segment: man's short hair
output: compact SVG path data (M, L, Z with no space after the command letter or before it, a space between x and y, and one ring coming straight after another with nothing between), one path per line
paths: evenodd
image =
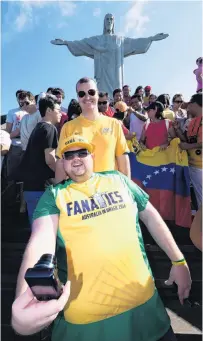
M108 97L108 93L106 92L99 92L99 97L104 97L104 96Z
M135 95L131 96L131 100L137 98L138 100L142 102L142 96L138 94L133 94Z
M52 92L54 89L54 87L49 87L46 92L48 93L50 90Z
M25 92L25 90L20 89L16 91L16 99L20 93Z
M95 83L96 87L97 85L94 79L88 77L84 77L80 79L79 80L76 84L76 93L77 91L78 84L90 83L88 82L93 81Z
M202 106L202 98L203 94L201 93L197 93L193 95L190 100L190 103L195 103L199 105L201 108Z
M118 88L114 90L113 93L113 97L114 97L116 93L122 93L122 90L119 88Z
M55 95L59 95L59 93L62 97L63 100L65 98L65 94L63 89L59 88L55 88L52 90L52 94Z
M54 98L54 96L47 95L46 97L40 99L39 102L39 109L41 116L41 117L45 117L47 109L50 108L52 110L54 110L55 106L57 103L57 98Z
M30 91L23 91L21 92L20 92L18 96L18 100L23 100L27 97L30 101L35 101L35 99L33 95Z
M123 89L127 87L129 88L131 86L127 85L125 85L124 84Z

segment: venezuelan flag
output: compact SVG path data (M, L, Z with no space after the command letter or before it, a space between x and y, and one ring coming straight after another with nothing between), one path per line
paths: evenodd
M129 154L131 167L131 176L133 181L135 182L149 194L151 203L158 211L164 220L173 220L178 225L184 227L191 227L191 221L190 190L190 182L189 173L187 152L180 149L179 146L180 140L177 138L172 140L169 147L164 151L159 151L159 147L156 147L152 150L141 151L137 156L132 152Z

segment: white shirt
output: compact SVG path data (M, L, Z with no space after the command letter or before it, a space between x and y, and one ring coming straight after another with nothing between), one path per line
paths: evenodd
M26 150L29 138L33 130L37 124L37 123L41 121L42 118L39 111L34 112L36 113L26 115L23 117L20 123L20 132L21 146L23 151L25 151Z
M15 131L18 128L20 128L20 124L21 120L24 115L27 115L27 113L26 111L22 111L20 108L17 108L9 110L8 115L7 113L6 123L11 123L13 124L11 132ZM21 144L20 138L13 138L12 141L12 145L20 146Z
M136 117L134 113L131 113L130 118L130 131L131 133L135 132L136 133L136 137L139 142L142 133L143 127L145 123L146 122L141 120L137 117Z
M3 130L0 130L0 143L3 147L4 146L8 147L9 150L11 143L10 134L7 132ZM2 171L2 167L4 156L1 155L1 169Z

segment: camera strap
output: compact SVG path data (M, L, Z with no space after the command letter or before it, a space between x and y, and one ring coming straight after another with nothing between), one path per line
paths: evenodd
M199 132L199 130L202 125L202 116L200 122L197 121L199 120L194 120L194 122L191 130L190 128L188 132L188 136L189 138L193 137L197 137ZM197 128L197 123L199 123L198 126Z

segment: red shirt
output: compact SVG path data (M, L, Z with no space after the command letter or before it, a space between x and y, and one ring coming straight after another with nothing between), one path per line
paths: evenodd
M66 113L62 112L61 111L62 116L59 124L57 127L58 133L60 136L60 132L62 128L62 127L67 120L68 122L68 115Z
M155 147L160 146L167 143L168 141L168 130L166 126L166 120L161 120L158 122L154 122L146 123L144 126L146 140L145 144L147 148L148 149L152 149ZM169 124L169 128L172 124L172 123L170 120Z
M109 117L113 117L114 113L113 109L109 106L106 112L102 114Z

